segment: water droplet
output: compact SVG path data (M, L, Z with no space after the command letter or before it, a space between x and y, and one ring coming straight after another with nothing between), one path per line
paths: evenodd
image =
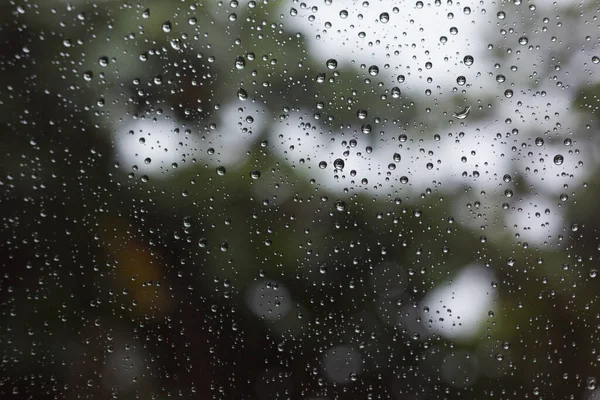
M142 14L142 18L146 19L149 18L150 14L150 9L145 9Z
M397 80L398 83L403 83L405 80L405 76L403 75L398 75Z
M167 21L162 24L162 30L167 33L171 31L172 27L171 22L169 21Z
M596 380L596 378L592 377L588 377L587 380L586 386L588 390L595 390L597 385Z
M463 61L466 66L469 66L473 65L474 61L474 57L470 55L466 55L463 59Z
M401 92L400 88L396 87L393 87L391 90L391 94L393 98L399 98L401 96Z
M369 75L373 76L377 76L379 74L379 70L378 66L374 65L373 65L369 67L368 71Z
M398 153L394 153L393 158L394 162L400 162L401 160L401 155Z
M337 60L333 59L328 59L326 62L326 64L327 68L331 70L335 70L337 68L338 64Z
M238 56L235 60L235 65L236 69L240 70L244 68L246 64L245 58L242 56Z
M93 72L91 71L85 71L83 75L84 80L89 81L91 81L93 78Z
M340 18L345 19L349 16L347 15L349 15L347 10L341 10L339 13Z
M261 174L261 172L257 170L252 170L250 174L250 177L255 180L260 178Z
M556 155L553 160L555 165L562 165L564 161L564 157L563 156L559 154L560 155Z
M507 89L506 91L505 89L504 95L506 98L510 98L513 97L513 93L514 94L512 90L511 89Z
M505 82L505 76L501 74L498 74L496 77L496 81L499 83L501 83Z
M505 12L501 11L500 10L497 14L497 18L501 20L504 20L506 16Z
M335 203L335 207L337 211L341 212L345 211L346 207L346 206L345 202L341 200L337 200Z
M334 162L333 164L335 169L342 170L344 168L345 164L345 163L341 158L337 158Z
M216 171L218 175L223 176L226 174L226 168L222 166L220 166L216 168Z
M458 85L462 86L466 84L466 77L461 75L457 77L456 81Z
M248 95L247 91L245 89L241 88L240 88L237 93L238 98L243 101L247 99Z
M361 130L363 134L370 134L372 130L372 128L370 124L364 124L361 126Z
M541 137L537 137L535 140L535 144L539 147L543 146L544 144L544 139Z
M380 22L385 23L389 22L389 14L386 12L384 12L380 14L379 18Z
M327 162L325 161L321 161L319 164L319 168L321 169L325 169L327 166Z
M592 62L595 64L599 64L600 62L600 57L596 56L593 56L592 58Z
M109 62L109 61L108 57L104 56L103 56L98 59L98 63L101 67L105 67L108 66Z
M519 38L518 41L520 45L527 45L528 43L528 38L525 36L523 36Z
M357 117L362 120L366 119L366 118L368 114L367 110L362 109L357 111Z
M467 106L466 108L458 113L453 113L453 116L458 119L464 119L468 117L470 113L471 107L472 106Z

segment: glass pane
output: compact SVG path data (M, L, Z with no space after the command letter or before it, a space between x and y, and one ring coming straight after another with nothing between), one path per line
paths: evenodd
M2 132L0 139L0 332L0 395L17 399L411 399L600 399L599 289L600 159L598 100L600 96L599 1L313 0L116 1L8 0L0 5L0 109Z

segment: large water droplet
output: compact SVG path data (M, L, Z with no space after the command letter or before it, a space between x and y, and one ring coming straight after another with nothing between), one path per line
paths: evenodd
M337 60L333 59L328 59L326 62L326 64L327 68L331 70L335 70L337 68L338 64Z
M555 165L562 165L564 161L564 157L561 155L559 154L555 156L553 160Z
M466 108L458 113L453 113L453 116L458 119L463 119L467 118L470 113L471 107L472 106L467 106Z

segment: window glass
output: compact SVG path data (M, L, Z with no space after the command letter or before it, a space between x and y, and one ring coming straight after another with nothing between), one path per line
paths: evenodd
M600 253L600 153L598 108L600 66L599 1L357 0L229 0L219 1L7 0L0 5L0 224L0 396L27 399L410 399L599 399Z

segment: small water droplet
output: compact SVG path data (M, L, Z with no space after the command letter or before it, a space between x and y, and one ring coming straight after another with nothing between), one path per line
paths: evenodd
M466 66L469 66L473 65L474 61L474 57L470 55L466 55L463 59L463 61Z
M528 38L525 36L523 36L519 38L518 41L520 45L527 45L528 43Z
M333 164L335 169L342 170L345 166L345 162L341 158L337 158L334 162Z
M384 12L380 14L379 18L380 22L385 23L389 22L389 14L386 12Z
M374 65L373 65L369 67L368 71L369 75L373 76L377 76L379 74L379 70L378 66Z
M162 24L162 28L163 32L167 33L171 31L172 27L172 26L170 21L166 21Z

